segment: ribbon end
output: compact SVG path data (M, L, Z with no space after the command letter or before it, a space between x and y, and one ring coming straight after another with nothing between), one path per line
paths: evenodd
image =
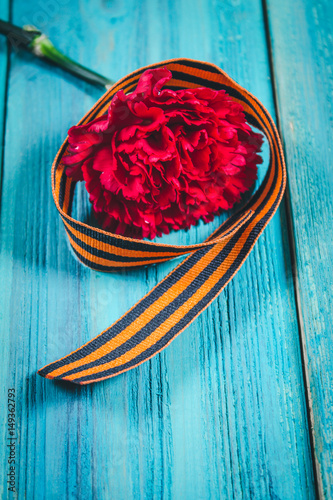
M37 371L37 374L42 377L49 380L53 380L59 382L70 383L76 385L85 385L85 383L79 382L78 381L69 379L69 378L57 376L53 376L51 373L47 373L47 367L46 367Z

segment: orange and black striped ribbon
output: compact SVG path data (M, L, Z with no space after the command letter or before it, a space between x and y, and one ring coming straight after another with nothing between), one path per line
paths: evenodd
M168 86L173 89L203 87L215 89L225 89L232 98L243 106L248 122L259 129L266 135L270 149L270 159L268 171L262 184L244 208L226 221L203 243L187 246L176 246L127 238L104 231L75 220L70 216L75 184L65 173L62 159L68 148L68 140L64 142L55 159L52 170L52 189L55 202L64 223L68 237L74 252L82 263L99 271L113 271L123 268L144 266L166 261L180 255L189 254L176 268L122 317L99 335L75 351L39 370L40 375L50 379L60 379L79 384L87 384L112 377L137 366L161 351L179 334L212 302L240 268L249 254L259 236L277 209L284 192L286 181L286 173L282 147L274 122L260 101L230 78L226 73L213 64L187 59L174 59L144 67L128 75L112 86L79 123L84 124L105 113L114 94L122 88L125 92L133 91L142 73L148 68L167 67L173 74Z

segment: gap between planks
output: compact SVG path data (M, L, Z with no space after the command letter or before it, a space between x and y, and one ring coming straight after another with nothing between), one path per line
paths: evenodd
M9 41L7 40L5 41L6 47L6 51L5 60L6 58L5 67L5 82L3 96L3 104L2 121L2 125L0 125L1 146L0 155L0 216L1 214L1 207L3 176L3 170L5 150L5 141L6 125L8 93L9 82L10 64L10 54L11 50ZM11 21L11 2L9 2L8 9L8 15L4 16L4 20Z

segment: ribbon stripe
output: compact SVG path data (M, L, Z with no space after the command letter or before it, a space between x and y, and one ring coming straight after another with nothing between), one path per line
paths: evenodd
M126 76L109 89L78 124L84 124L104 114L107 110L114 94L120 89L129 92L135 88L140 76L146 69L164 66L171 70L173 76L169 88L191 88L204 86L214 89L225 89L234 101L242 104L248 121L262 131L267 137L270 149L269 167L262 184L243 209L229 218L202 243L186 246L170 245L133 239L113 234L75 220L71 216L71 208L76 184L65 173L62 158L67 154L68 140L60 148L52 168L52 189L55 203L64 223L67 234L74 253L81 262L94 270L110 272L129 267L139 267L166 261L181 255L190 254L144 297L108 329L72 353L42 368L38 373L46 378L67 380L79 384L86 384L106 379L135 367L160 352L178 335L212 302L240 268L249 254L259 236L274 214L282 198L286 182L286 173L282 147L274 122L267 111L257 99L231 79L228 75L215 65L187 59L174 59L145 67Z

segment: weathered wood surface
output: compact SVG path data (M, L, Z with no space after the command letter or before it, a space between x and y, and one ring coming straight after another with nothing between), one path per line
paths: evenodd
M5 39L1 36L0 43L0 138L1 142L0 155L0 190L1 188L1 177L4 147L4 126L6 95L7 71L7 64L8 56L7 43ZM9 9L8 8L7 2L3 2L3 6L0 2L1 8L1 18L4 20L8 20Z
M161 354L134 370L107 381L81 388L37 378L36 369L64 355L109 326L172 268L172 262L140 271L109 275L93 272L77 263L68 250L65 234L50 193L50 166L69 126L77 122L99 97L100 91L36 60L28 54L11 50L6 104L4 89L0 106L6 105L4 158L1 209L1 369L1 444L7 444L7 389L15 386L17 397L16 485L19 498L58 499L216 498L311 499L316 495L306 403L307 389L302 369L302 355L293 281L284 203L277 213L243 267L217 300ZM262 4L259 0L202 2L141 2L57 0L46 2L12 0L10 9L13 23L20 25L31 23L38 25L65 53L115 80L141 66L171 57L183 56L214 62L262 100L274 117L273 93ZM273 21L272 30L276 78L279 87L279 106L286 105L286 67L280 62L285 44L283 25ZM289 145L284 137L294 176L310 170L320 143L308 142L310 150L297 157L296 139ZM219 222L170 235L167 240L183 244L204 239ZM3 445L0 498L13 498L7 490L8 452ZM0 90L6 87L6 53L2 44L0 56ZM80 189L75 208L78 217L85 217L89 208ZM319 274L319 268L308 265L308 284L318 304L322 291L313 287L320 274L311 282L309 268ZM269 11L281 16L288 6L270 2ZM318 365L318 374L329 382L328 364ZM283 136L290 134L287 110L282 118ZM308 205L306 214L314 226L315 207ZM326 455L322 465L329 472L331 462ZM300 34L293 41L295 47L303 42ZM326 176L325 192L329 193L329 180ZM9 9L3 0L1 13Z
M332 147L333 131L333 3L329 0L312 1L308 0L283 1L268 0L273 62L275 70L278 106L288 165L292 216L296 246L296 265L297 291L300 314L300 324L305 362L305 371L314 438L315 462L321 494L327 498L333 498L333 307L333 231L332 227L333 201L333 152Z

